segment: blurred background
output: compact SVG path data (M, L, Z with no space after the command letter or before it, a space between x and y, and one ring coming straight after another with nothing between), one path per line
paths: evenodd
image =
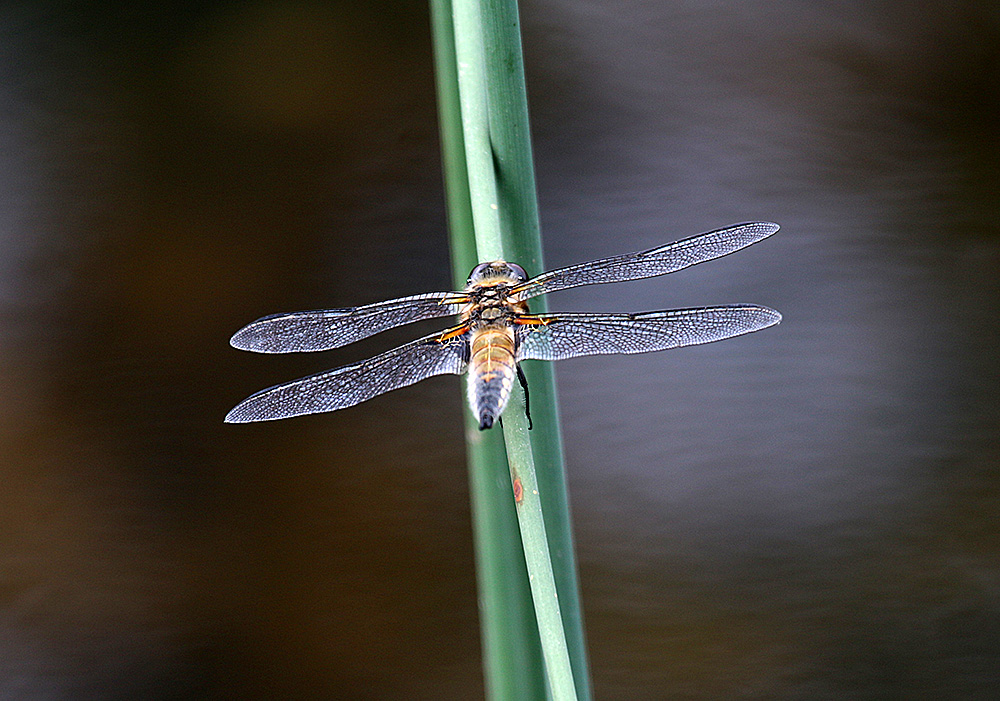
M324 355L255 356L230 349L227 338L244 323L270 312L352 305L450 287L427 6L424 2L3 3L0 16L0 698L15 699L467 699L483 696L462 422L464 384L439 377L339 413L260 425L224 426L221 418L238 400L265 386L366 357L441 325L409 326ZM547 268L645 248L742 220L770 219L784 227L778 235L743 252L663 279L566 291L550 298L553 310L630 311L741 302L772 305L786 316L781 327L722 343L653 355L567 360L557 371L594 690L600 699L987 699L1000 683L1000 364L1000 211L1000 14L992 2L667 3L644 0L525 0L521 11Z

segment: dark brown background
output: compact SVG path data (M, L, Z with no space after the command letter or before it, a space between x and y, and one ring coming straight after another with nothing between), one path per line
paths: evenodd
M423 2L257 2L253 3L4 3L0 17L0 697L10 699L466 699L483 694L458 380L440 377L342 413L258 426L223 426L224 412L255 389L372 354L425 331L413 326L320 356L260 357L231 350L226 340L241 324L273 311L348 305L447 287L449 278L427 11ZM998 13L990 2L675 3L559 0L523 4L524 38L547 263L552 267L651 246L736 221L771 218L784 226L779 236L734 256L668 278L553 294L553 309L628 311L733 302L767 303L786 314L781 327L721 344L638 357L600 357L560 363L558 374L594 688L600 699L987 699L1000 683L1000 578L998 436Z

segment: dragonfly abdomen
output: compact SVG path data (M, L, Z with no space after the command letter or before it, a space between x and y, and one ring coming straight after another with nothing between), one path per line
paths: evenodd
M509 399L516 371L513 330L505 326L490 326L473 333L469 365L469 402L474 413L480 420L480 429L490 428L503 411Z

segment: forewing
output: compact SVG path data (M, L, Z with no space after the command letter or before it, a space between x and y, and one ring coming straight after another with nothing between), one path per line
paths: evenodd
M239 330L231 339L230 344L238 349L263 353L282 353L326 350L346 345L394 327L425 319L456 315L465 296L461 293L448 293L438 292L395 299L358 307L285 313L262 317Z
M252 395L231 410L225 420L230 423L240 423L280 419L306 414L332 411L349 407L389 391L410 385L432 376L444 374L460 374L465 371L467 362L467 344L463 335L441 340L447 332L439 332L366 360L269 388ZM457 331L459 327L448 331Z
M757 305L731 305L725 306L625 314L544 314L524 317L523 321L539 320L544 323L529 323L517 327L519 345L517 359L557 360L596 354L634 354L712 342L762 329L778 323L782 317L777 311Z
M544 273L513 288L511 294L526 299L554 291L582 285L607 283L649 278L677 271L687 267L732 253L768 237L778 231L779 225L768 222L751 222L737 225L702 234L642 252L626 254L563 268Z

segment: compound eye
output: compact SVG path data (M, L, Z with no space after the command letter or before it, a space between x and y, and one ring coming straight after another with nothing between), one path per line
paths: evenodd
M513 275L521 282L527 281L528 277L524 269L520 266L516 264L512 263L507 263Z
M473 268L468 279L467 284L471 284L486 277L486 272L494 265L490 262L481 263Z

